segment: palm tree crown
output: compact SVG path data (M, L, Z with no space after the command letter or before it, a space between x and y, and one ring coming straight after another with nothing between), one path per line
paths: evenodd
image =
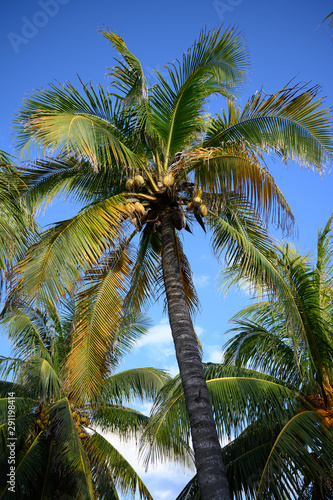
M321 107L322 101L316 98L317 89L304 86L286 87L273 95L256 94L240 112L232 99L241 86L247 66L247 57L241 37L233 30L218 29L202 34L181 60L166 66L168 79L156 71L157 83L150 85L137 58L129 51L121 37L107 30L102 32L122 57L111 70L112 92L80 82L80 92L72 85L51 85L49 89L42 89L26 100L16 119L16 144L23 154L33 153L39 157L31 168L21 173L27 186L26 197L32 210L47 204L57 195L71 196L85 206L80 213L44 232L17 267L17 288L26 298L43 300L50 295L57 301L84 272L100 269L94 276L96 297L105 304L105 316L92 315L88 296L76 349L89 344L92 362L86 367L81 365L76 375L76 384L83 380L88 393L103 375L105 347L109 332L116 328L122 310L135 311L150 300L154 289L165 291L171 327L191 422L192 436L202 494L210 499L228 497L221 456L196 339L190 315L198 303L189 267L178 233L196 221L204 228L212 231L214 249L218 255L227 247L230 259L255 273L264 273L267 267L266 253L271 245L259 215L283 223L293 220L290 208L261 160L263 154L271 150L285 160L293 159L322 172L332 153L329 112ZM205 114L205 105L213 94L229 98L228 110L212 118ZM141 237L135 253L132 248L138 232ZM88 318L93 318L95 326L90 329ZM95 327L103 325L98 334Z

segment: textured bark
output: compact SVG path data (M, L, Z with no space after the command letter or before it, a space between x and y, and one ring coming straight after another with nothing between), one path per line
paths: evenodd
M190 424L198 478L201 496L201 500L230 500L228 485L224 470L222 455L210 402L201 359L196 341L194 329L187 305L178 262L174 249L174 227L171 213L166 211L162 219L162 266L168 306L169 319L176 351L176 355L180 372Z

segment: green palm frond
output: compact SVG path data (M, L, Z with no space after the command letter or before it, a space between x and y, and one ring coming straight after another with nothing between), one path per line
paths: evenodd
M247 427L238 437L223 447L222 451L226 465L226 471L230 490L235 500L241 500L244 496L250 500L255 500L261 474L265 466L267 458L274 441L274 435L277 425L273 425L262 420L259 422L254 422Z
M94 425L98 425L104 431L110 431L118 435L123 439L129 436L136 436L138 432L142 432L144 429L148 421L148 417L139 411L123 406L113 404L109 404L99 404L97 410L94 411L92 421Z
M98 464L105 464L111 472L113 476L115 485L125 494L130 494L134 495L137 491L142 499L152 500L152 497L148 490L141 479L132 467L122 455L116 450L111 443L98 433L95 433L87 439L86 447L88 455Z
M144 314L138 313L133 313L125 312L122 317L120 322L117 327L116 340L107 354L107 362L110 370L115 369L120 365L125 355L129 353L135 346L137 341L140 339L147 333L148 329L151 325L151 321L149 317Z
M82 394L82 383L87 394L91 395L98 390L107 369L107 355L118 342L119 326L123 317L123 297L126 292L126 285L129 281L130 271L130 262L127 250L120 247L107 261L107 265L99 272L104 275L102 280L96 281L96 279L85 286L79 297L77 307L78 312L76 317L72 335L72 343L66 366L71 382L72 392ZM94 276L98 275L98 271L94 269Z
M40 470L36 467L36 463L40 463L42 468L47 458L47 446L41 432L33 439L33 440L28 449L23 452L21 457L18 457L15 472L15 495L20 498L24 498L25 492L31 491L35 482L39 480ZM7 484L0 497L3 500L11 498L12 492L8 493L9 482Z
M156 285L161 275L161 238L159 233L155 232L152 224L147 224L142 232L136 255L134 255L135 264L132 273L130 289L125 301L124 308L129 311L133 311L142 310L146 305L150 305L154 301L156 293Z
M63 155L59 155L55 158L48 158L37 160L33 163L33 166L20 171L20 177L24 180L25 186L24 192L27 203L32 211L36 211L42 207L45 209L51 204L54 199L66 198L77 204L81 205L103 200L124 191L124 187L126 176L123 168L112 167L112 169L108 168L95 172L91 165L88 161L73 156Z
M315 412L303 412L295 416L284 426L271 449L262 475L257 494L261 498L283 498L287 493L287 498L293 499L301 488L301 476L309 476L313 479L317 478L321 481L333 481L333 475L331 465L331 459L333 451L332 430L326 428L320 424L320 419ZM325 471L328 471L328 477L325 477Z
M332 296L333 274L333 256L332 233L332 229L333 215L331 215L323 229L319 231L317 249L317 258L316 267L318 271L318 277L319 281L318 286L323 289L322 306L325 307L330 307L330 297Z
M50 296L56 301L62 297L66 289L70 291L75 280L79 278L79 272L85 271L99 260L103 254L109 247L113 247L121 231L120 226L127 216L126 201L120 196L115 196L90 206L71 219L58 223L52 228L41 234L40 240L31 247L16 269L18 276L18 282L17 287L30 297L44 301Z
M222 33L223 29L219 28L210 32L203 32L197 41L183 56L183 60L166 66L171 82L167 82L160 73L156 72L158 83L152 87L151 105L153 110L153 123L165 147L163 152L164 160L164 171L176 153L182 150L184 143L199 135L202 130L198 116L203 110L207 97L213 93L218 93L229 96L236 91L243 79L246 66L246 57L242 41L239 35L232 30L228 30Z
M25 360L33 354L38 355L38 353L45 356L51 354L50 349L50 340L43 315L40 311L30 309L21 307L16 307L10 304L6 305L1 314L3 326L6 328L8 337L12 342L14 346L13 352L15 356L19 356Z
M163 370L151 367L147 367L145 368L137 368L119 372L112 375L104 379L103 388L100 396L104 401L108 400L116 404L123 404L124 401L127 402L137 398L143 400L154 398L165 383L170 380L170 376Z
M38 229L22 197L24 188L24 184L19 175L18 170L14 162L14 158L0 150L0 284L2 288L5 270L20 257L30 243L30 232Z
M69 468L71 468L80 478L80 488L79 492L86 498L90 500L95 499L94 486L85 449L75 428L68 399L65 397L55 402L50 408L50 416L57 419L59 423L57 437L59 449L67 462Z
M117 60L118 66L111 68L110 73L111 78L113 78L112 85L121 92L122 96L118 96L122 99L124 105L128 105L133 102L137 103L144 99L147 99L148 93L147 85L143 70L139 61L128 49L123 40L120 36L106 29L101 31L101 34L110 41L113 46L123 57L125 62Z
M305 85L297 85L293 87L286 86L274 95L266 95L262 92L254 95L247 103L241 113L236 110L234 103L229 103L229 117L225 114L212 121L211 127L203 144L205 147L218 146L223 142L234 141L245 141L253 148L265 150L269 148L281 155L284 160L296 160L300 163L310 168L316 168L319 172L323 171L333 152L331 135L329 131L331 124L331 118L328 109L321 109L322 99L317 97L318 87L309 88Z
M251 280L256 283L257 289L266 288L268 283L272 288L285 286L283 279L276 270L270 259L275 250L275 245L270 236L260 217L245 200L234 198L220 209L220 214L210 211L208 221L212 231L212 242L213 250L219 259L225 250L225 257L228 267L225 271L221 271L221 283L228 283L228 288L236 281L244 282L245 286L251 287Z
M89 160L93 166L97 170L106 165L130 165L138 168L141 162L140 157L133 153L131 146L125 132L130 126L128 119L124 118L122 123L120 122L119 107L117 103L113 106L111 96L100 84L96 92L92 85L85 86L80 79L81 93L71 84L63 85L57 85L51 84L49 90L43 89L36 91L35 95L27 98L23 107L16 119L16 146L22 156L35 155L41 151L46 153L58 151L76 155Z
M183 393L179 376L166 383L156 398L150 416L149 421L141 439L140 453L146 466L150 463L154 463L158 461L172 460L182 465L193 467L193 452L190 445L190 431Z
M181 492L177 497L176 500L200 500L200 494L198 481L197 476L196 474L187 484Z
M27 380L27 382L36 395L38 394L41 399L49 399L55 396L59 396L61 393L62 382L53 365L51 358L47 355L44 359L42 356L34 356L23 367L19 376L19 380L22 381Z
M257 369L273 375L279 374L280 378L296 387L306 386L313 377L310 364L304 358L304 349L302 345L302 336L293 332L293 343L291 342L286 325L284 312L279 307L272 307L271 302L262 302L246 308L235 315L231 320L236 326L228 330L228 333L233 333L233 337L224 345L224 363L239 366L246 366L253 369Z
M271 175L264 166L260 164L256 157L242 145L236 147L231 143L226 143L221 147L192 149L186 157L185 164L185 171L194 171L196 183L209 195L222 194L222 199L228 198L229 193L233 193L240 198L247 199L262 215L265 220L271 219L283 228L290 226L295 222L290 208Z

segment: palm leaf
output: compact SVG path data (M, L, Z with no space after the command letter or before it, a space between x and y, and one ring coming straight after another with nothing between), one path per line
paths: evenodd
M172 84L166 81L159 72L155 72L159 82L152 89L151 103L153 110L153 123L165 145L164 158L164 170L177 152L183 150L183 145L201 132L201 123L197 118L202 110L208 96L215 92L224 95L229 95L236 90L243 78L246 65L246 56L240 36L232 30L227 30L223 34L221 28L208 32L203 32L195 44L184 54L182 62L178 61L166 67Z
M128 140L117 122L118 105L112 106L111 95L105 92L101 86L95 91L92 85L85 86L80 79L82 94L70 84L57 86L51 83L49 90L43 89L36 91L35 95L27 98L16 120L16 147L24 155L35 153L40 149L49 152L59 151L74 154L90 161L96 170L108 164L137 166L141 163L139 157L133 153ZM127 119L121 124L124 130L129 126Z
M72 346L67 361L67 370L70 378L72 391L82 396L82 382L87 394L91 395L99 388L107 369L107 354L118 341L119 327L123 317L123 297L129 287L130 265L128 254L126 249L121 248L113 254L102 271L104 275L102 280L90 282L90 287L87 282L85 288L80 295L78 303L78 313L76 317L72 338ZM97 275L97 269L93 273Z
M242 113L237 112L233 103L229 103L229 116L220 116L213 121L203 145L207 147L216 146L229 141L246 141L253 148L257 147L263 150L270 148L286 159L295 160L308 167L313 167L322 172L333 151L330 131L331 121L328 109L321 109L322 99L317 97L318 87L309 88L305 85L296 85L292 87L286 86L274 95L267 95L263 93L257 93L247 102Z
M115 485L125 494L131 493L133 496L137 491L142 499L153 500L148 490L141 479L132 467L126 460L112 445L112 444L99 434L97 432L87 439L86 447L88 455L98 464L106 464L112 475L113 476Z
M50 296L57 302L64 294L65 289L70 290L75 280L79 278L79 273L85 270L98 261L107 248L114 246L121 230L120 225L127 215L124 199L120 196L115 196L87 208L77 215L70 219L56 224L53 228L42 233L40 240L31 247L24 258L18 265L16 271L18 275L18 289L22 288L24 293L35 299L45 301Z

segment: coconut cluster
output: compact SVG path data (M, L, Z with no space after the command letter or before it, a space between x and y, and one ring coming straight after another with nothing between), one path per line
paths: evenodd
M125 185L125 189L128 191L133 191L133 190L142 188L145 184L145 182L144 178L140 175L137 175L133 178L128 179Z
M87 435L84 430L84 427L89 426L90 422L89 416L87 412L76 409L75 408L73 404L70 405L70 406L72 413L72 417L74 422L74 426L76 430L79 434L80 439L84 439L88 436Z
M193 211L197 212L200 216L205 217L207 216L208 212L207 206L203 203L202 196L202 189L198 188L192 199L187 205L187 210L189 211Z
M39 428L39 429L43 431L45 428L46 427L50 426L51 422L49 418L50 417L49 414L46 409L41 408L37 408L35 412L36 414L36 423Z
M325 402L323 397L320 394L310 395L310 399L315 402L318 407L319 405L319 407L316 411L316 413L320 416L322 425L324 425L326 428L333 427L333 408L328 408L325 406ZM299 412L303 412L307 410L304 409L300 407Z

